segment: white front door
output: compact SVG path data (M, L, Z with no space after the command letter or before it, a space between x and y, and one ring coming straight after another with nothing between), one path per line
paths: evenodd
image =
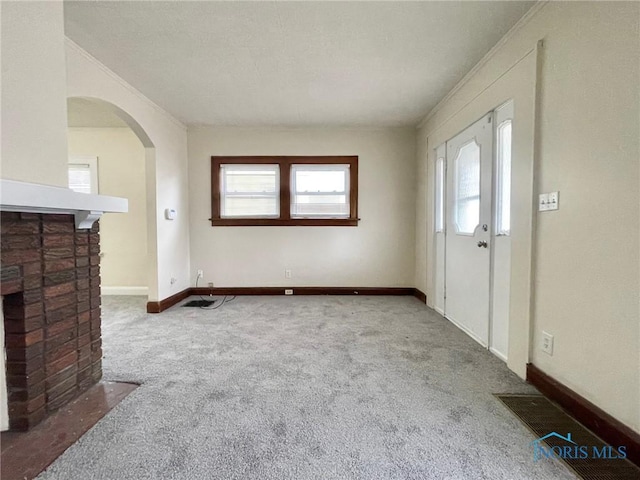
M491 234L491 223L493 135L492 113L490 113L447 142L447 203L446 214L445 317L452 321L485 347L489 341Z

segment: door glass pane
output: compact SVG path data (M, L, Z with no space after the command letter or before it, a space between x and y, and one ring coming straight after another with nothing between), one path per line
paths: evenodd
M444 232L444 180L445 182L444 173L444 157L438 157L435 166L436 167L435 174L435 232L438 233Z
M498 129L497 174L497 191L496 202L497 206L496 219L496 233L499 235L510 235L510 216L511 172L511 156L512 134L512 127L511 120L507 120L500 125Z
M454 161L455 175L455 192L454 221L457 233L463 234L472 235L479 223L480 203L480 148L474 139L460 148Z

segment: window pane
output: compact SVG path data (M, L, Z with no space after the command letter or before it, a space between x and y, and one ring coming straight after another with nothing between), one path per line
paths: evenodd
M511 158L512 136L512 125L511 120L507 120L500 125L498 129L497 176L497 211L496 220L497 218L496 233L499 235L510 235L510 207L511 185Z
M455 204L454 209L456 229L458 233L467 234L473 234L479 223L480 176L480 146L474 141L461 147L454 161L455 175Z
M278 214L277 209L277 202L275 198L259 198L237 197L227 197L224 203L224 207L223 217L254 217L273 216Z
M444 232L444 160L443 156L436 159L435 168L436 166L435 177L435 229L436 233Z
M349 165L292 165L291 176L291 217L349 217L350 213L349 196Z
M221 165L220 187L221 217L279 217L279 167L275 165Z
M319 170L305 170L295 169L295 177L296 192L344 192L347 172L343 170L333 170L329 171Z
M344 217L349 215L349 206L347 201L345 195L318 195L314 196L304 195L295 195L296 199L292 206L292 215L299 216L309 216L313 215L334 216Z
M247 193L274 193L277 189L277 185L278 167L274 165L261 166L239 165L224 165L221 167L226 186L225 191L228 193L236 192Z
M91 172L90 165L74 164L68 166L68 183L71 190L82 193L91 193Z

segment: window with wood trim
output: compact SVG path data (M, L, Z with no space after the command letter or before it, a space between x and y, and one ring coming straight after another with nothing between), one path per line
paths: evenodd
M212 156L212 163L212 226L357 226L358 174L358 156L241 156Z

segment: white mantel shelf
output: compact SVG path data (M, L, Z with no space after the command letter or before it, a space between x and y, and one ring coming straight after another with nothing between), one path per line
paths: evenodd
M76 228L81 229L91 228L94 222L98 220L103 213L128 213L128 199L110 196L79 193L66 188L11 180L0 179L0 210L4 211L51 214L71 214L75 215Z

